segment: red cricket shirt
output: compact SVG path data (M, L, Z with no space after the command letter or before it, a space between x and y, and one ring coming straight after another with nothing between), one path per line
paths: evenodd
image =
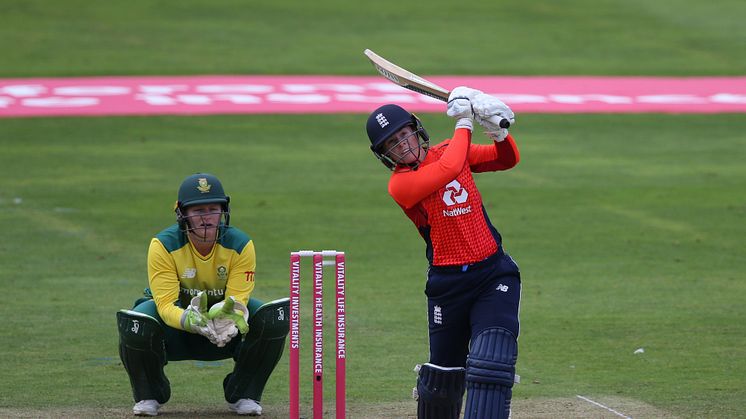
M456 130L453 137L429 148L426 158L416 170L398 166L392 174L388 187L389 193L415 225L428 245L428 257L433 266L463 265L480 261L497 252L499 235L490 222L483 207L481 196L474 182L473 173L504 170L514 167L519 161L518 148L510 135L503 141L488 145L471 144L471 131L461 128Z

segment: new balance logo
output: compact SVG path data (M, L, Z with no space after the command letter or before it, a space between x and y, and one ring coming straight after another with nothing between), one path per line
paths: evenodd
M383 128L389 124L389 123L386 118L381 112L374 117L379 124L381 128Z
M182 279L191 279L196 277L197 270L195 269L197 268L186 268L181 276Z
M502 292L506 292L510 289L509 288L508 286L503 284L499 284L496 289L497 290Z

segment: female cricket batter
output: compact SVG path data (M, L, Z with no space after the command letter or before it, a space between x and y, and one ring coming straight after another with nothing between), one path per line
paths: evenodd
M489 220L473 178L473 173L504 170L514 167L519 162L519 153L513 138L499 125L502 118L514 123L514 115L508 106L496 98L466 87L458 87L451 92L446 113L457 120L453 137L430 147L429 138L419 119L399 106L391 104L380 107L369 116L366 127L373 153L393 172L388 185L389 193L415 225L425 242L429 268L425 292L428 302L430 360L420 368L417 382L418 400L418 418L459 418L465 386L468 391L464 418L508 418L517 357L518 317L521 286L519 268L503 248L501 236ZM471 144L474 119L486 129L486 133L494 142L489 145Z
M192 360L210 361L234 358L234 369L222 382L228 409L240 415L262 415L260 401L266 382L280 358L289 329L288 317L289 299L284 298L264 303L249 296L254 289L255 253L253 240L244 232L230 225L229 197L225 195L221 182L212 174L198 173L188 177L181 183L175 208L176 223L160 232L151 240L148 255L149 292L147 296L136 301L132 310L120 310L117 315L120 338L119 349L122 362L129 376L135 402L133 414L143 416L156 416L160 407L170 399L171 389L163 367L169 361Z

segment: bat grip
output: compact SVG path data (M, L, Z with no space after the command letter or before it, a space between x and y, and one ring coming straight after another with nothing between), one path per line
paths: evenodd
M493 115L488 118L488 119L491 124L496 124L501 128L505 129L510 128L511 124L509 120L505 118L500 118L500 116L498 115ZM498 120L499 117L499 122Z

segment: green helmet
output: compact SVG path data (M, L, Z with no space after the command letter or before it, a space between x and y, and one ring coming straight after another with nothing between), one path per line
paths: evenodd
M220 203L225 217L224 226L228 228L230 215L229 205L230 197L225 194L223 187L218 178L211 174L205 173L197 173L187 177L182 183L179 189L175 210L178 222L184 232L188 230L187 222L184 215L184 211L187 207L195 205L214 203Z
M229 197L225 195L221 182L213 175L205 173L196 173L186 178L182 183L178 192L178 200L177 205L183 209L192 205L212 203L219 203L227 205L229 201Z

